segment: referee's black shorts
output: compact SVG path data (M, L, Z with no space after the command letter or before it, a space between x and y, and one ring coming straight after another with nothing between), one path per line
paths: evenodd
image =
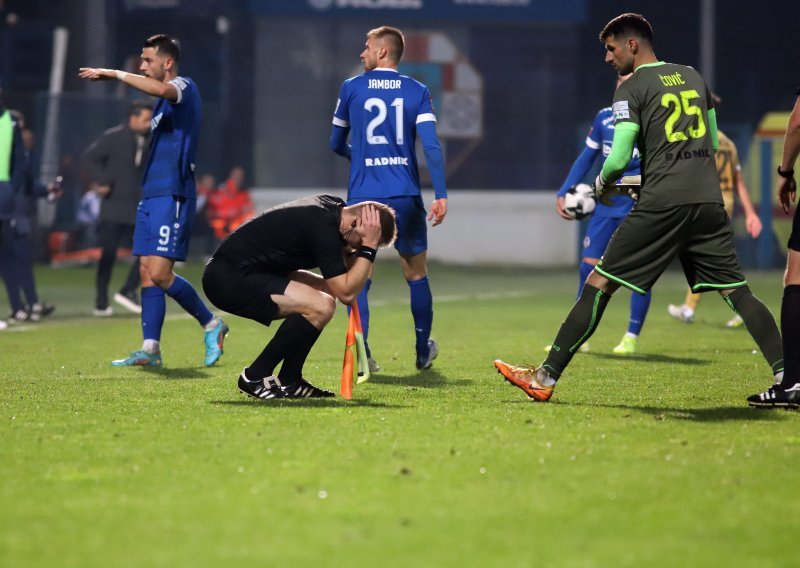
M202 279L203 289L207 297L217 308L241 317L248 318L268 326L278 316L279 306L269 297L273 294L283 295L291 279L283 275L269 272L253 266L244 267L228 262L221 258L212 258L206 266Z
M683 205L661 210L641 210L634 208L616 231L596 268L600 274L639 293L648 291L676 256L680 259L687 281L694 292L733 288L747 285L734 246L730 221L722 203L701 203L702 204Z

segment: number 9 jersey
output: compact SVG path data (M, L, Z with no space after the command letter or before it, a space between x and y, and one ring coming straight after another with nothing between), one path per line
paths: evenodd
M662 209L680 205L717 202L722 203L719 181L715 162L716 122L709 119L709 110L713 108L713 101L701 75L691 67L675 64L661 62L638 66L632 76L616 90L612 107L615 120L615 129L632 129L638 131L636 144L641 154L642 189L636 209Z
M425 85L392 69L378 68L347 80L342 85L333 118L333 125L350 129L351 143L351 162L348 201L403 196L420 196L420 183L415 148L418 124L436 121L429 91Z

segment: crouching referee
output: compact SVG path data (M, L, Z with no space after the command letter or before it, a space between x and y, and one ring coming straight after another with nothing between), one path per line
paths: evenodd
M261 399L284 398L332 397L334 393L313 386L303 376L303 364L322 330L333 317L337 299L346 305L353 303L367 280L378 247L390 246L396 238L396 223L394 211L386 205L369 201L346 207L344 200L328 195L319 195L296 200L270 209L240 227L226 237L207 264L203 277L203 289L209 300L219 309L269 326L274 319L285 319L262 353L240 374L238 388L250 396ZM308 270L318 267L320 276ZM282 362L277 377L273 371Z

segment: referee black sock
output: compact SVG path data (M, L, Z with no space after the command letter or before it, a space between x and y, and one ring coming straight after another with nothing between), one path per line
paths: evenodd
M295 315L290 318L297 318L291 323L296 332L296 338L286 352L278 377L280 378L282 384L287 386L297 382L302 376L302 369L307 357L322 332L314 326L305 318L299 315Z
M581 345L589 339L597 327L611 296L605 292L591 285L586 282L578 299L560 329L549 353L542 366L553 379L557 379L569 363Z
M783 346L780 333L774 318L769 310L759 299L754 296L748 286L742 286L723 298L735 312L739 314L743 320L746 328L755 341L772 370L773 374L780 372L784 368L783 353Z
M788 386L800 381L800 285L789 285L785 287L781 307L781 329L783 338L785 366L784 383Z
M249 380L256 381L272 375L275 368L290 352L298 343L302 343L307 334L307 326L312 325L302 315L292 314L285 319L271 340L256 360L244 371Z

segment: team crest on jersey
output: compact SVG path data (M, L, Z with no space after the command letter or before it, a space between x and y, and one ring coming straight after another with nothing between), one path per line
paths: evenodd
M626 119L630 119L629 107L628 100L618 101L613 103L612 108L613 114L615 120Z

